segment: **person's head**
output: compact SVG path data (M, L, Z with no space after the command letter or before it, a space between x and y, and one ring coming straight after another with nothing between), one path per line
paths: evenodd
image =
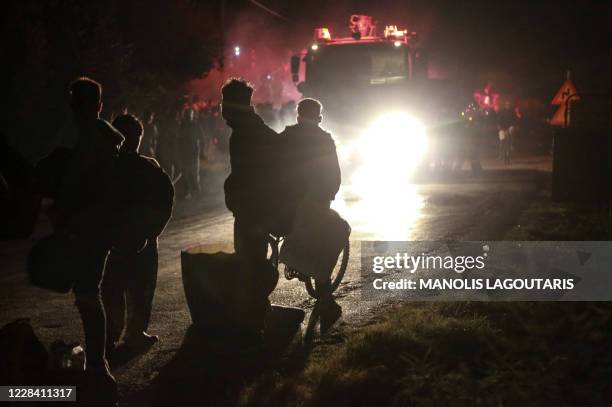
M254 89L248 82L242 79L232 78L225 83L222 89L222 96L221 109L222 115L225 120L230 120L240 113L251 109L251 99Z
M125 138L125 140L121 148L122 151L137 152L143 133L143 126L139 119L130 114L125 114L117 116L113 121L112 124L118 131L122 133Z
M101 96L102 90L101 84L94 80L87 77L80 77L73 81L70 85L71 108L76 116L84 118L97 118L102 108Z
M300 101L297 106L297 123L303 123L316 124L320 123L322 119L321 115L322 107L321 103L317 100L309 98L307 98Z

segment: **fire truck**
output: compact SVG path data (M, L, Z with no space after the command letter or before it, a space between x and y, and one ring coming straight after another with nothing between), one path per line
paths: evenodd
M370 157L376 150L385 155L376 159L380 164L395 158L405 163L405 158L388 156L395 151L413 151L414 160L426 160L426 150L432 151L432 144L426 134L435 132L449 122L455 121L460 108L452 104L458 100L456 87L452 86L448 80L432 80L428 78L428 52L421 46L417 32L388 25L379 33L377 24L370 16L352 15L349 20L349 37L334 37L328 28L323 27L314 29L314 39L308 48L299 55L294 55L291 60L292 78L302 96L318 99L324 105L324 126L333 132L337 142L346 145L363 145Z

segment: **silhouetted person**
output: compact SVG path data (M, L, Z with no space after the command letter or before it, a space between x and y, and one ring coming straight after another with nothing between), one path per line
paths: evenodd
M265 259L267 252L267 239L270 217L275 212L271 190L275 184L275 149L278 142L278 134L268 127L256 113L250 103L253 89L246 81L231 78L222 89L222 116L232 131L229 142L231 172L224 184L226 206L235 216L234 231L234 241L236 252L246 257L257 260Z
M316 99L304 99L297 105L297 124L286 127L282 133L285 168L282 184L285 189L284 198L285 204L290 206L288 210L290 214L295 215L296 209L318 214L322 211L329 210L331 202L339 190L341 182L341 173L334 140L331 135L320 127L322 106ZM327 279L316 279L315 283L320 302L322 322L335 321L340 315L340 306L333 301L331 281Z
M155 122L155 114L150 110L145 110L143 113L143 134L141 143L138 152L143 155L149 157L156 157L156 151L158 134L158 130L157 126Z
M216 152L218 152L223 159L226 159L229 152L229 140L230 130L224 121L221 114L220 109L220 105L215 105L211 110L211 122L212 132L211 134L212 142L215 146Z
M282 134L286 161L289 172L286 176L290 178L293 191L289 194L299 201L306 199L312 202L329 207L339 189L341 182L341 173L334 141L331 134L322 129L319 125L322 119L321 114L322 107L318 101L313 99L304 99L297 105L297 124L286 127Z
M42 196L34 190L33 180L34 170L33 166L29 163L14 149L6 142L4 135L0 133L0 240L7 239L26 238L31 235L38 217Z
M107 256L117 232L117 227L121 219L117 217L118 210L112 199L114 165L124 137L107 122L98 117L102 107L101 96L102 89L100 84L88 78L76 79L70 86L71 106L73 111L78 132L78 138L72 157L65 166L63 176L59 186L53 209L53 221L56 231L73 237L79 247L79 265L81 269L76 279L74 286L77 307L81 315L85 335L86 371L91 377L96 386L101 386L101 397L116 397L116 385L109 371L105 355L105 317L100 296L100 288Z
M147 334L147 330L151 315L153 297L156 285L158 268L158 238L170 217L173 205L174 191L171 181L155 160L137 153L143 132L143 127L139 120L131 115L121 115L114 120L113 124L125 137L116 166L116 185L115 195L126 212L125 222L122 226L120 234L114 244L108 260L102 287L104 304L107 312L108 328L107 346L113 347L119 339L123 328L124 314L127 310L127 325L125 329L125 345L133 349L147 348L158 340L157 336Z
M482 165L480 159L480 149L478 131L474 121L474 117L468 117L468 119L463 121L462 125L460 126L459 131L463 145L462 151L464 156L460 158L459 166L461 166L465 160L469 160L472 175L478 175L482 173Z
M196 111L191 108L187 108L183 113L183 117L179 129L178 145L179 149L180 165L184 184L186 187L185 198L188 199L199 194L200 190L200 150L203 138L202 130L198 122L195 117Z
M234 248L243 265L245 274L249 275L254 288L261 273L268 264L266 259L268 236L272 229L271 223L277 211L274 190L276 186L277 145L279 139L277 133L264 124L263 120L255 113L251 103L253 89L245 80L231 79L222 87L222 114L227 124L232 130L229 142L231 172L224 184L226 206L234 214ZM269 304L266 294L254 299L253 307L260 311L255 313L259 319L257 325L263 328L263 318L266 308Z
M506 102L503 109L499 111L497 115L500 157L506 165L510 163L512 148L513 137L516 129L516 115L509 102Z
M170 109L158 118L158 135L156 147L156 158L163 169L173 180L178 176L179 170L177 162L177 146L178 126L177 113Z

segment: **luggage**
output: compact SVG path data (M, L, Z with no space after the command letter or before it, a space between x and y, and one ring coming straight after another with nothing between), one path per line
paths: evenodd
M263 320L270 306L268 297L275 287L278 280L278 271L268 262L263 263L254 273L249 273L236 254L220 252L211 253L206 251L207 246L199 246L181 252L181 266L184 289L192 320L195 325L213 334L217 332L224 335L233 334L239 335L259 332L263 327Z
M302 274L320 280L324 280L329 278L348 239L351 231L349 224L335 211L327 207L309 203L303 203L298 207L295 218L292 233L286 237L279 254L279 261Z

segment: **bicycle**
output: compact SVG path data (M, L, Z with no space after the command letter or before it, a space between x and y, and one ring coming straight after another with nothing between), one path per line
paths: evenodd
M332 292L335 292L340 285L346 271L350 254L350 243L348 237L341 252L338 257L341 258L339 267L337 262L330 276ZM317 287L313 277L308 276L301 273L297 270L291 268L285 265L284 270L284 275L287 280L291 280L296 278L300 281L305 283L306 289L310 296L318 300L320 296L317 291ZM280 248L285 237L269 234L268 243L271 249L271 255L270 260L273 266L278 270Z

